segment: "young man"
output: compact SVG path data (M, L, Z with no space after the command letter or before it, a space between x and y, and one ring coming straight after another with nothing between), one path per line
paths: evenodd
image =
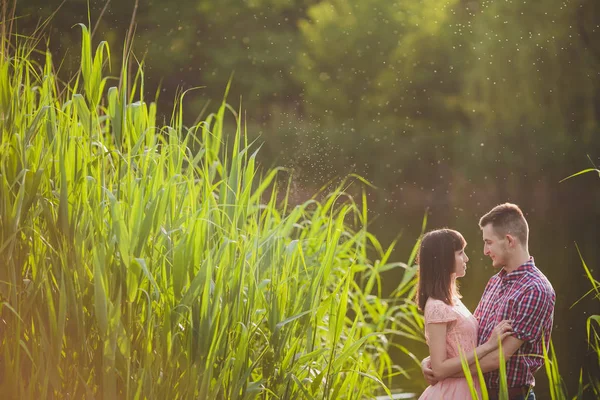
M543 354L543 346L549 347L555 303L555 293L549 281L535 265L533 257L529 256L528 245L529 227L520 208L514 204L506 203L495 207L480 219L479 225L482 231L484 243L484 254L490 257L494 268L502 270L490 278L474 315L479 322L478 333L479 344L487 341L495 325L502 320L512 320L513 334L503 340L502 345L506 367L507 382L510 400L534 400L533 387L535 383L534 375L544 363ZM497 399L499 395L499 352L497 350L479 359L491 400ZM422 363L423 374L431 385L437 383L429 364L429 360L425 359Z

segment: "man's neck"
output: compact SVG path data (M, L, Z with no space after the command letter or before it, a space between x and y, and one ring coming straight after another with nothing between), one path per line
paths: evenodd
M529 261L531 257L527 251L524 251L517 254L504 266L504 270L508 273L514 272L517 269L522 265Z

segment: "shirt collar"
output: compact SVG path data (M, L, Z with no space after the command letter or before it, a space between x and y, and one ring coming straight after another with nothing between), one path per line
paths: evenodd
M530 257L528 261L527 261L512 272L508 273L503 269L499 272L499 276L504 283L513 282L519 279L523 275L533 270L535 266L533 257Z

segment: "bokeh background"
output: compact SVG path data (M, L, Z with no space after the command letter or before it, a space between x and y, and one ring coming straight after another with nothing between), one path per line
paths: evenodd
M589 297L574 305L590 288L575 243L597 280L600 251L600 182L594 173L559 182L576 171L600 165L600 2L596 0L479 1L463 0L189 0L166 1L144 0L17 0L15 31L27 36L46 23L40 48L49 47L65 80L78 64L80 32L74 25L81 22L94 28L94 41L108 40L112 49L111 66L118 72L124 41L132 27L133 46L139 62L145 63L146 98L158 100L160 114L169 121L176 93L193 88L185 97L185 118L189 125L218 106L231 79L228 101L235 108L242 106L250 137L263 144L259 155L264 166L283 165L292 176L291 200L302 203L322 187L355 172L374 184L368 188L372 230L385 245L399 239L394 252L395 261L406 260L420 233L423 217L427 213L429 229L447 226L460 230L468 241L469 270L461 285L465 304L473 311L487 281L494 271L484 254L477 219L495 205L509 200L522 206L531 227L530 251L558 293L553 337L561 371L571 393L575 393L581 367L600 376L594 356L587 348L585 322L589 315L600 311ZM419 392L425 385L414 361L399 353L394 359L411 373L411 379L397 377L397 386ZM392 292L399 279L392 269L384 279L384 293ZM428 351L422 343L403 343L420 358ZM544 398L546 380L543 371L538 372L538 392Z

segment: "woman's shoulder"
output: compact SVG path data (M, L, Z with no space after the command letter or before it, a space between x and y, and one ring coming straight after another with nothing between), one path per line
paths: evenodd
M447 322L452 321L457 319L456 314L453 309L453 306L447 304L443 301L438 299L429 298L426 303L424 311L424 315L427 322Z
M448 305L445 301L438 299L436 299L431 297L427 299L425 306L424 312L436 310L450 310L454 307L452 305Z
M437 306L435 307L444 306L451 307L450 305L446 304L446 302L442 300L431 297L429 297L426 302L425 307L430 307Z

